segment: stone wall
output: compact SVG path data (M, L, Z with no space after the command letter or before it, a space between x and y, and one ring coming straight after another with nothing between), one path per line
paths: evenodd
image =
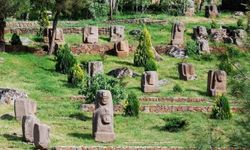
M146 113L155 113L159 114L175 112L200 112L207 113L212 111L212 106L186 106L168 105L164 106L160 105L143 105L140 107L140 111ZM81 106L81 110L85 112L92 112L96 109L95 108L94 104L84 104ZM121 105L114 105L114 112L118 114L123 112L123 106ZM241 109L237 107L231 107L231 110L234 112L239 112Z
M183 150L186 148L176 148L178 147L174 148L160 147L76 147L72 146L70 147L57 147L53 149L56 150Z
M169 97L144 97L140 98L140 101L148 101L163 102L204 102L209 101L205 98L191 98L181 97L177 98L173 97L175 98Z

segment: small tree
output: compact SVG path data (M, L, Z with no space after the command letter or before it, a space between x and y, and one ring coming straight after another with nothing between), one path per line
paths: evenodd
M40 16L38 20L38 25L39 23L40 29L38 35L41 36L46 28L49 26L49 17L47 12L44 8L40 13Z
M216 119L220 119L222 120L227 119L231 119L232 116L229 103L227 97L226 98L223 94L223 96L218 97L212 110L211 118Z
M145 67L148 60L155 61L155 58L153 49L151 40L151 36L147 28L145 26L139 40L139 44L136 51L134 55L134 65L137 66Z
M77 64L73 66L70 71L68 75L68 81L71 85L76 87L77 86L81 85L82 82L84 77L84 72L80 66L81 65Z
M132 93L129 94L127 99L125 103L124 111L124 115L127 116L133 116L137 117L139 116L140 104L139 100L136 94L132 92Z

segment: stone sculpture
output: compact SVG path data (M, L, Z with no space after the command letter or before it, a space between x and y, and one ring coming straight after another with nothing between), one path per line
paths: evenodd
M184 42L184 32L185 28L184 23L180 22L178 22L174 24L172 28L172 38L171 45L172 45L181 46L179 47L183 46Z
M96 142L111 142L115 140L115 136L113 124L113 104L111 92L107 90L99 90L96 95L95 108L95 110L93 116L93 136Z
M110 39L111 37L110 41L113 42L118 42L124 40L124 36L125 28L124 26L111 26L110 31L111 29L110 34Z
M37 149L47 149L49 148L50 138L50 127L44 124L38 123L37 122L34 126L33 136L34 138L34 144Z
M223 94L226 93L227 83L227 75L225 71L219 70L214 71L210 70L208 73L208 77L207 90L209 96L218 96Z
M120 41L116 43L115 44L115 51L117 56L123 58L128 56L129 54L129 45L127 40L122 40L124 41Z
M179 76L181 80L186 80L184 81L193 80L197 79L197 75L196 75L194 66L192 64L184 63L180 63L178 66Z
M88 26L90 27L85 27L83 31L83 43L89 43L91 44L98 43L99 37L99 31L98 27L94 26Z
M22 120L22 127L23 139L28 142L33 142L34 140L34 136L33 138L34 134L33 133L35 124L39 123L39 121L35 116L29 115L28 116L24 116Z
M34 115L36 112L36 103L32 101L25 99L18 99L20 100L16 100L14 103L14 108L15 116L17 120L22 120L23 116Z
M141 88L144 93L155 93L160 91L159 86L158 75L156 71L147 71L142 75L141 84Z
M103 67L103 63L100 61L91 61L93 62L89 62L88 65L88 75L91 77L93 77L98 74L103 74L104 70Z
M219 14L218 9L216 5L208 5L210 6L206 6L205 9L205 16L208 18L214 18L219 16Z

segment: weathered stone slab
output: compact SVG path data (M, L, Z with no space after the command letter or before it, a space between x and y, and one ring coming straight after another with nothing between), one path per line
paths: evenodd
M201 39L207 39L208 37L208 33L206 27L202 26L198 26L195 28L193 28L193 37L198 40Z
M57 28L56 31L55 39L55 43L60 45L64 43L64 34L63 29L59 28ZM44 42L49 43L52 41L52 33L53 29L51 28L46 29L44 31L44 36L43 34L44 38Z
M158 75L156 71L149 71L145 72L142 76L141 83L141 88L144 93L156 93L160 91L159 86Z
M123 26L111 26L110 39L111 42L118 42L124 40L125 27Z
M93 116L93 136L95 140L95 141L102 142L111 142L115 140L114 126L113 123L113 113L114 115L113 108L113 104L111 92L106 90L99 90L96 95L95 108L95 110Z
M20 100L16 100L14 103L14 108L15 116L17 120L22 120L23 116L34 115L35 115L37 107L35 102L25 99L18 99Z
M207 88L207 92L209 96L218 96L223 94L226 93L227 83L227 75L225 71L219 70L214 71L210 70L208 73L208 79Z
M210 6L206 6L205 9L205 16L208 18L214 18L219 16L219 14L218 9L216 5L208 5Z
M50 140L50 127L44 124L36 123L34 126L33 136L34 138L34 144L37 149L47 149L49 148Z
M33 138L34 134L33 133L35 124L38 124L39 122L39 121L35 116L29 115L28 116L24 116L22 119L22 127L23 139L28 142L33 142L34 140L34 136Z
M175 45L181 47L184 45L184 33L185 27L184 23L180 22L178 22L174 24L172 28L172 36L171 45Z
M129 55L129 45L127 40L122 40L124 41L120 41L116 43L115 44L115 51L117 56L122 58L130 56Z
M198 42L199 52L199 53L203 54L201 53L209 54L210 52L210 50L209 41L205 39L201 39L196 42Z
M98 27L94 26L88 26L90 27L85 27L83 30L83 43L89 43L91 44L98 43L99 38L99 34L98 30L99 31Z
M180 63L178 66L178 70L180 79L183 80L187 81L189 80L193 80L197 79L197 75L196 75L194 66L192 64L184 63Z
M93 77L98 74L103 74L104 70L103 63L100 61L91 61L93 62L89 62L88 65L88 75L91 77Z

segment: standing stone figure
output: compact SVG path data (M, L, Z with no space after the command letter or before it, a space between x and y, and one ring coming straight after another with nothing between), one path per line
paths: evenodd
M23 139L28 142L33 142L34 140L33 133L35 124L39 123L39 121L35 116L29 115L28 116L24 116L22 120L22 127Z
M95 110L93 116L93 136L96 142L111 142L115 140L115 136L113 124L113 104L111 92L107 90L99 90L96 95L95 108Z
M0 19L0 52L3 51L5 51L5 46L4 33L4 29L6 26L6 22L2 19Z
M124 41L120 41L116 43L115 44L115 51L117 56L123 58L128 56L129 54L129 45L127 40L122 40Z
M47 149L49 148L50 138L50 127L44 124L38 123L37 122L34 126L33 136L34 138L34 144L37 149Z
M83 30L83 43L89 43L91 44L98 43L99 37L99 31L98 27L94 26L88 26L90 27L85 27Z
M226 93L227 81L227 75L225 71L219 70L214 71L210 70L208 73L208 77L207 90L209 96L216 96Z
M208 5L210 6L206 6L205 9L205 16L208 18L214 18L218 17L219 14L218 9L216 5Z
M25 99L18 99L20 100L15 100L14 105L15 118L18 120L22 120L23 116L34 115L35 115L36 111L36 103L32 101Z
M204 39L199 39L198 42L199 53L201 54L205 53L206 54L210 54L210 48L208 40Z
M206 27L202 26L198 26L195 28L193 28L193 35L194 39L198 39L196 40L203 39L207 39L208 37L208 33Z
M103 74L104 70L103 67L103 63L100 61L91 61L93 62L89 62L88 65L88 75L91 77L93 77L98 74Z
M110 41L113 42L118 42L122 40L124 40L124 36L125 28L124 26L111 26L110 31L110 39L111 37Z
M174 24L172 28L172 38L171 45L182 46L184 45L184 32L185 28L184 23L180 22L178 22Z
M186 81L191 80L195 80L197 77L197 75L196 75L194 66L192 64L184 63L180 63L178 66L179 76L181 80L185 80Z
M141 84L141 88L144 93L156 93L160 91L159 86L158 75L156 71L147 71L142 75Z

